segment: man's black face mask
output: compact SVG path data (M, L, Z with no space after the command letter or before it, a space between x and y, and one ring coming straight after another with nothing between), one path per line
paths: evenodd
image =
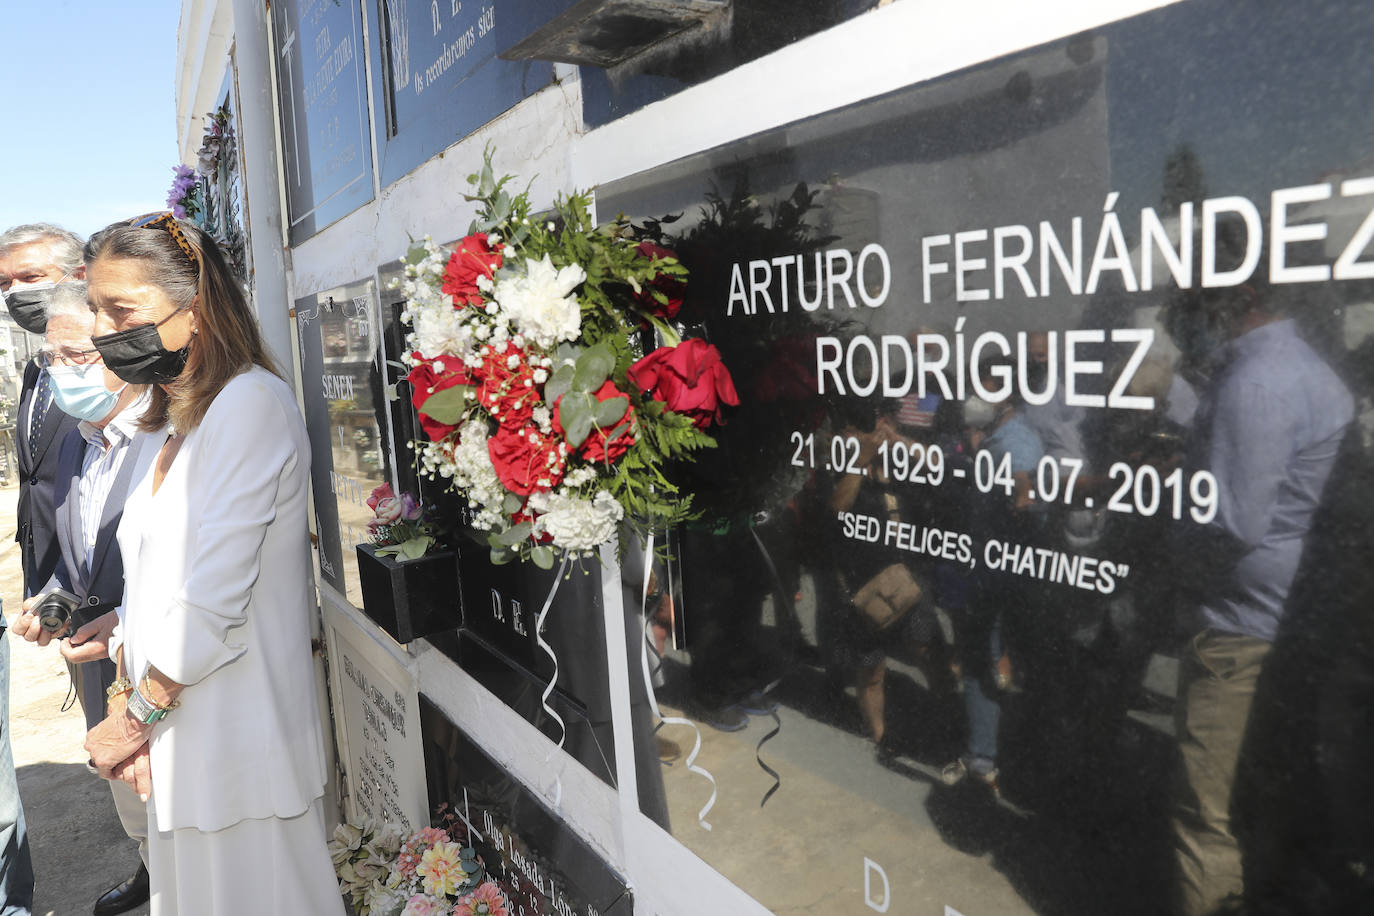
M14 289L4 294L5 305L10 315L21 328L28 332L41 335L46 329L46 309L56 284L48 283Z

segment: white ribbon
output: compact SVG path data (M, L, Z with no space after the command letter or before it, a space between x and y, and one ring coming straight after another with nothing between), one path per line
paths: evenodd
M565 575L569 562L566 551L556 577L542 608L536 619L536 642L553 663L554 670L541 696L542 709L558 724L560 735L555 748L551 750L544 761L546 765L551 762L554 751L563 747L566 737L566 723L548 702L555 687L559 668L557 656L550 644L543 637L543 628L545 620ZM561 809L562 787L561 776L556 774L553 789L554 795L553 806L556 812Z
M704 817L717 801L718 791L716 780L705 768L694 765L702 745L701 732L695 723L687 718L663 715L656 701L648 659L648 648L651 637L651 621L647 604L654 546L654 535L649 533L644 548L644 561L641 603L643 630L641 645L641 665L649 704L655 717L660 720L659 728L666 725L686 725L694 731L694 744L685 761L685 766L688 771L703 777L711 784L711 795L698 814L698 822L704 830L710 831L712 826Z

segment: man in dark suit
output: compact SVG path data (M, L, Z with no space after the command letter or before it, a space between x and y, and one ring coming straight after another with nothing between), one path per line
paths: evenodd
M31 363L24 370L17 427L16 446L20 483L16 538L20 545L26 598L53 574L58 551L53 532L53 491L58 451L53 445L75 427L76 421L51 406L48 379L40 368ZM81 238L50 224L20 225L0 234L0 293L12 318L27 332L42 333L46 324L46 301L58 284L84 276ZM9 643L4 637L4 619L0 616L0 913L28 914L32 905L33 871L11 752L8 716L9 672Z
M80 601L69 627L54 634L42 630L32 613L37 597L24 601L24 611L13 624L15 635L42 645L75 629L61 653L73 664L73 677L90 729L106 717L106 692L116 679L115 664L109 659L109 645L124 592L123 564L116 536L128 492L152 464L162 440L138 435L138 424L147 405L144 387L127 385L105 369L91 339L94 317L87 306L85 283L64 284L49 297L46 344L37 361L50 373L55 404L80 422L59 444L55 499L55 525L58 560L51 578L37 590L40 595L62 587ZM113 916L148 900L147 872L142 864L134 876L102 895L94 906L95 916ZM111 781L111 791L126 832L140 844L140 852L146 856L147 808L126 783Z
M57 465L57 444L76 426L76 420L52 406L50 384L45 371L32 361L24 369L16 431L16 446L20 485L16 538L20 542L24 574L25 597L29 597L50 578L58 560L53 521L53 486ZM81 238L56 226L42 223L17 226L0 235L0 288L11 316L26 332L43 334L46 324L46 302L58 284L84 277Z

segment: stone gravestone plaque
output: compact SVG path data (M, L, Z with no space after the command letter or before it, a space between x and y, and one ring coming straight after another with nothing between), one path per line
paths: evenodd
M373 489L388 479L392 459L386 436L385 398L379 362L377 304L371 280L298 299L294 310L297 321L306 422L312 449L312 480L321 571L326 581L357 607L362 607L354 545L367 541L367 522L374 515L365 502Z
M422 696L420 700L425 764L429 794L436 804L446 803L458 822L458 829L477 850L489 872L513 904L510 916L630 916L633 912L633 895L625 882L576 832L498 765L465 733Z
M331 702L340 736L340 753L344 757L351 819L366 817L396 823L408 832L429 825L429 806L423 779L424 767L420 736L418 697L413 676L380 641L375 629L363 627L344 611L326 611L326 628L331 666Z
M286 182L291 244L295 245L373 198L372 174L359 0L284 0L271 5L285 160L281 171Z
M503 0L367 0L369 29L373 37L373 73L379 76L375 88L380 103L376 125L380 178L385 186L551 82L553 65L545 62L500 60L496 56L513 40L506 37L519 31L520 22L508 21L509 5Z

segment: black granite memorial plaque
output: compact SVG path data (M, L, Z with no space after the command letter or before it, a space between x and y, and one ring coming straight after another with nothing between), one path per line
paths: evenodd
M286 183L291 245L295 245L373 198L372 167L359 0L283 0L271 6L282 123L283 177Z
M321 571L327 581L357 607L363 606L354 545L367 542L367 523L374 515L365 502L373 488L388 480L393 457L386 435L385 398L381 372L376 293L370 280L297 299L294 310L301 359L302 397L312 450L312 480Z
M633 912L633 895L626 883L575 831L492 759L466 733L445 717L423 694L420 702L426 776L431 802L446 803L483 860L490 876L496 879L513 905L512 916L630 916Z
M495 56L511 42L508 36L522 25L510 16L507 0L440 0L426 4L415 0L366 0L369 30L376 39L372 44L372 59L379 105L375 126L381 183L390 183L553 81L552 64L535 61L504 61Z
M1374 135L1363 107L1373 88L1374 15L1356 2L1182 3L768 132L600 188L597 208L641 222L673 213L684 218L655 227L693 273L681 319L720 349L743 401L716 431L720 446L684 472L705 515L679 534L668 594L641 619L642 655L666 722L657 734L685 751L700 733L702 775L677 767L662 770L674 836L769 908L830 913L838 893L884 913L1166 914L1180 893L1201 913L1244 891L1249 912L1355 912L1370 904L1374 833L1368 825L1370 745L1374 515ZM1209 857L1174 856L1178 844L1208 844Z

